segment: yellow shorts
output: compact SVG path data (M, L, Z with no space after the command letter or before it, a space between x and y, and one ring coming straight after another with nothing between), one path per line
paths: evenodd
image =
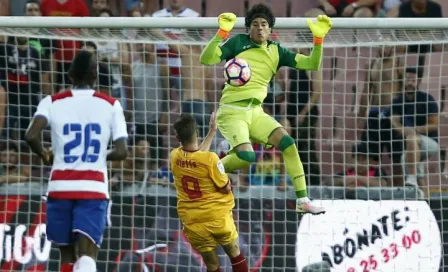
M221 133L229 143L232 148L245 143L249 143L253 142L263 144L267 144L271 133L276 129L283 126L271 116L265 113L260 105L244 108L231 105L221 105L217 112L217 124Z
M190 243L194 249L200 253L214 250L218 245L225 245L229 244L233 241L238 238L238 234L233 218L232 211L228 215L213 221L208 222L188 224L184 224L183 230Z

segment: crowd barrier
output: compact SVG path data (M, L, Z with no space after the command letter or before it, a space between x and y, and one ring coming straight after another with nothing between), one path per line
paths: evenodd
M448 259L443 253L447 245L443 242L448 231L448 224L442 224L447 215L448 199L434 198L428 202L416 200L412 190L379 190L377 196L388 195L395 199L383 201L346 199L355 196L362 196L368 192L362 189L348 194L346 190L331 188L311 188L311 196L320 195L323 200L315 200L328 209L327 215L301 217L296 215L294 198L279 198L275 190L265 187L248 192L236 193L235 221L238 227L242 252L247 256L252 271L295 271L296 267L301 271L344 271L353 272L377 269L384 271L424 271L444 271L444 265ZM189 245L187 239L183 234L176 210L176 198L173 190L166 187L153 186L132 195L139 188L131 188L112 197L111 226L105 234L98 258L98 271L206 271L200 257ZM41 193L45 189L31 188L25 184L1 190L0 203L0 271L58 271L58 252L45 237L45 199ZM231 265L221 250L220 259L224 271L231 271ZM26 186L30 190L25 194L20 186ZM21 190L21 195L13 193Z

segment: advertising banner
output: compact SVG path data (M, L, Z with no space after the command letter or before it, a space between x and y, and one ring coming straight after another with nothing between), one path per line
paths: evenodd
M111 220L112 225L105 234L97 263L99 272L130 271L181 271L207 271L199 255L192 249L182 231L176 210L176 197L145 197L137 198L116 196L113 200ZM297 229L297 215L294 210L295 200L279 200L239 199L236 203L234 214L239 233L241 250L248 260L252 271L271 271L275 268L280 268L284 271L295 271L295 240ZM45 203L40 196L2 196L0 200L0 271L59 271L58 256L57 250L46 239L45 232L46 226ZM231 271L231 265L224 252L220 251L221 271Z
M306 271L311 268L323 268L323 271L354 272L381 271L416 271L439 272L442 253L441 233L435 217L426 201L380 201L348 200L323 200L315 202L327 209L327 214L318 216L304 216L300 222L296 244L296 260L298 271Z
M324 271L362 272L367 271L443 271L440 262L442 254L440 232L439 228L448 226L439 222L446 217L444 206L448 204L439 200L431 203L431 210L426 202L414 201L398 201L326 200L317 202L327 208L328 212L324 215L303 217L300 224L295 209L295 201L282 199L237 199L234 214L240 237L241 248L249 262L252 272L259 271ZM99 272L132 271L138 272L185 271L206 271L200 257L190 246L182 231L176 210L176 198L166 196L133 198L117 196L113 198L111 221L112 225L105 233L97 264ZM59 271L59 253L46 239L45 232L46 226L45 203L40 196L0 196L0 271ZM231 271L231 266L224 253L220 251L221 271Z

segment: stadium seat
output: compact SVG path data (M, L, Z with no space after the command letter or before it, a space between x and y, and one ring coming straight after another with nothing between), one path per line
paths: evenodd
M262 3L270 7L276 17L287 17L287 11L288 7L287 6L288 0L248 0L249 6L250 9L253 5L260 3Z
M212 1L207 1L206 4L206 11L205 13L207 17L216 17L220 14L224 12L232 12L236 14L236 15L240 17L245 15L245 12L244 1L238 0L228 0L224 1Z

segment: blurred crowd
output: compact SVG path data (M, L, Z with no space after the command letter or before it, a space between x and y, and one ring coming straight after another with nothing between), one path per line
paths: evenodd
M109 40L74 41L42 38L38 28L33 36L3 36L0 45L0 126L2 137L0 183L14 183L38 180L48 175L49 169L43 167L22 142L24 132L41 98L71 87L71 83L66 73L76 52L81 49L88 50L97 56L99 74L96 89L119 99L123 106L131 135L129 157L125 162L112 164L110 177L113 190L120 190L127 185L145 182L168 185L172 182L167 163L168 149L179 144L172 136L171 125L181 112L189 112L195 116L202 136L207 133L210 113L216 109L223 83L221 70L199 65L199 57L202 47L198 45L172 44L126 43ZM364 76L360 79L364 88L357 90L353 113L356 117L356 138L349 146L350 158L338 168L333 166L330 174L322 169L319 125L322 110L334 106L321 103L325 80L330 81L337 77L337 58L332 59L330 73L281 69L271 83L263 109L277 118L297 141L309 185L343 186L351 189L358 186L369 187L413 186L422 188L425 196L430 193L424 163L430 157L440 153L439 128L439 116L444 104L421 87L427 55L444 50L443 46L422 44L410 46L382 46L374 49L374 57L367 60L361 58ZM0 5L15 15L34 16L85 16L108 17L121 16L184 17L217 16L220 12L231 11L240 16L254 3L263 2L270 4L275 1L230 0L223 6L209 0L90 0L16 0L0 1ZM442 5L432 0L281 0L272 7L277 16L301 16L314 17L323 13L333 17L406 17L419 18L442 17ZM254 144L258 160L252 167L232 176L232 182L242 190L259 185L272 185L283 191L288 184L280 154L277 150ZM229 144L219 135L214 149L222 158L229 150ZM181 29L161 29L165 34L174 39L180 39L192 33ZM417 61L411 67L402 57L410 54L417 55ZM97 34L104 38L112 34L110 29L99 29ZM297 53L310 54L310 48L300 48ZM49 143L49 135L43 136Z

